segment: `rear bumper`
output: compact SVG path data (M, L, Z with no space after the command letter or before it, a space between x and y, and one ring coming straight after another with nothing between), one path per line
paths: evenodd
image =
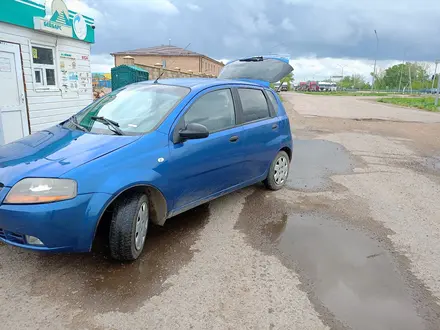
M10 205L4 204L0 205L0 240L8 244L34 250L58 252L83 252L90 251L99 218L107 202L112 196L104 193L95 193L91 194L78 195L75 199L47 204L27 205ZM23 235L30 235L35 237L43 242L43 246L28 244ZM0 191L0 202L4 199L9 189L5 188Z

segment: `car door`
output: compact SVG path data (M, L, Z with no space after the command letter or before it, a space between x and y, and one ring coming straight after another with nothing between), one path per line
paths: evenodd
M248 175L247 180L263 179L270 165L280 148L279 118L276 116L276 112L268 98L269 96L260 88L241 87L236 90L240 101L239 105L241 113L241 119L244 131L243 135L246 158L245 165Z
M237 125L236 105L230 88L211 89L204 92L195 99L183 112L176 125L172 130L172 143L170 143L170 184L173 188L175 198L174 202L173 213L177 213L182 210L190 208L241 183L245 178L243 144L242 127ZM185 128L189 123L196 123L206 126L209 132L209 136L201 139L179 141L176 137L181 129Z

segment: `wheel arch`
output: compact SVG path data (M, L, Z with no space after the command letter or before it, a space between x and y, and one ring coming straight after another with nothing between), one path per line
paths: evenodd
M167 202L162 192L156 187L149 184L137 184L125 188L113 196L106 204L102 209L99 216L98 220L96 224L93 240L95 240L98 231L101 226L104 222L104 215L108 212L112 212L115 204L122 198L128 194L131 194L137 192L144 192L148 197L149 206L150 214L150 219L154 224L158 225L163 226L167 218L168 213L168 209Z
M290 148L286 146L282 148L278 151L282 151L286 152L289 158L289 161L293 160L292 159L292 152L291 148Z

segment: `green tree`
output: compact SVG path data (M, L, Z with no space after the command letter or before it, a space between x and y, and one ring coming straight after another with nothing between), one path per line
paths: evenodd
M368 89L370 85L366 82L365 77L359 74L354 74L351 76L345 76L338 84L340 88L349 89L353 89L351 88L358 89Z
M398 89L403 90L404 88L409 89L417 90L425 88L429 88L432 82L428 73L429 67L423 64L406 62L396 65L390 67L386 69L381 80L375 88L378 89L383 89L384 87L390 89Z
M285 82L288 84L288 90L291 90L291 85L294 80L293 75L293 73L289 73L289 74L280 80L281 84Z

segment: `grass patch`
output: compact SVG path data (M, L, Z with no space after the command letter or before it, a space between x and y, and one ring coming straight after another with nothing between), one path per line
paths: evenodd
M336 96L387 96L388 94L384 92L385 93L379 92L348 92L341 91L337 92L298 92L300 93L313 95L317 95Z
M435 106L434 101L435 103L435 98L433 97L416 97L412 98L408 97L395 97L393 98L388 98L378 99L377 101L382 103L386 103L407 107L416 108L429 111L437 112L438 110Z

